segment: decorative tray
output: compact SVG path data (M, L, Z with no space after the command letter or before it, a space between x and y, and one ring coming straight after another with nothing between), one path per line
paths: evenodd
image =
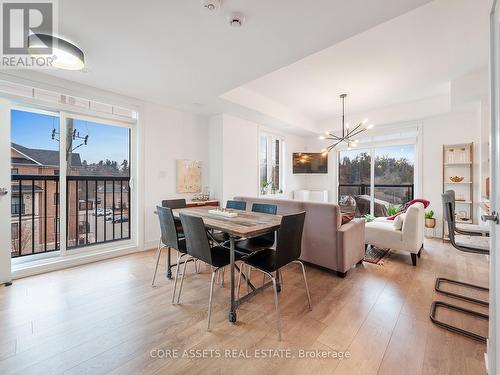
M231 218L237 217L238 215L236 212L226 211L216 209L212 209L207 211L209 212L207 213L211 214L224 217Z

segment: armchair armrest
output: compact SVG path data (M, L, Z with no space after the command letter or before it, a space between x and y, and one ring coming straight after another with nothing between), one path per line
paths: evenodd
M365 219L353 219L352 221L341 226L338 230L337 242L338 252L338 265L340 269L336 271L345 272L348 270L354 265L363 259L365 255Z

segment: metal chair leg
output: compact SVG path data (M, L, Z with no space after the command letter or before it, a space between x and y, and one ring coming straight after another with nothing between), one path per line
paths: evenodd
M158 245L156 264L155 269L152 280L152 286L154 286L156 276L160 259L161 253L161 240Z
M304 280L305 286L306 291L308 300L309 308L311 310L312 310L312 306L311 301L310 294L307 281L304 264L300 261L299 262L298 260L294 262L297 263L301 265Z
M223 268L219 271L221 274L221 287L224 287L225 283L225 268Z
M176 269L174 285L172 299L172 304L175 302L176 290L178 280L179 272L180 265L179 264L181 259L181 255L182 254L178 253L176 263Z
M210 331L211 314L213 295L214 284L215 280L215 276L218 270L212 272L210 288L209 302L208 311L208 321L207 330Z
M440 307L446 309L452 310L463 314L473 316L485 320L489 320L489 316L485 314L472 310L464 308L441 301L433 301L431 305L430 319L435 324L452 332L457 333L485 344L487 343L487 337L482 336L476 333L460 328L444 322L436 318L437 310Z
M240 293L241 278L242 276L243 270L245 266L245 265L243 262L240 267L240 270L238 278L237 287L237 299L239 299Z
M251 292L250 291L251 274L252 267L248 265L247 264L248 269L247 276L247 293Z
M276 315L278 330L278 338L280 342L282 339L281 321L280 316L279 300L278 296L277 283L275 278L270 275L272 279L274 292Z
M179 286L179 291L177 299L177 304L179 304L180 297L183 285L184 278L186 271L186 266L188 262L187 258L184 263L183 268L181 279L180 288Z

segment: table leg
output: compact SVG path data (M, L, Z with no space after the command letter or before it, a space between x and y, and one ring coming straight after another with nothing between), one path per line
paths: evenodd
M171 262L171 249L169 246L167 249L167 275L166 275L168 279L172 279Z
M229 321L235 323L237 318L236 314L235 293L235 238L231 234L230 239L230 302Z

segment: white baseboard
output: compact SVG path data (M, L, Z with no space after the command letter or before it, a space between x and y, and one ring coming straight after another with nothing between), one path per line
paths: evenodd
M47 259L43 263L37 262L30 263L30 262L19 264L12 271L12 278L13 280L21 278L58 270L64 269L99 261L138 252L145 250L134 245L131 245L123 247L96 252L83 253L61 257Z

